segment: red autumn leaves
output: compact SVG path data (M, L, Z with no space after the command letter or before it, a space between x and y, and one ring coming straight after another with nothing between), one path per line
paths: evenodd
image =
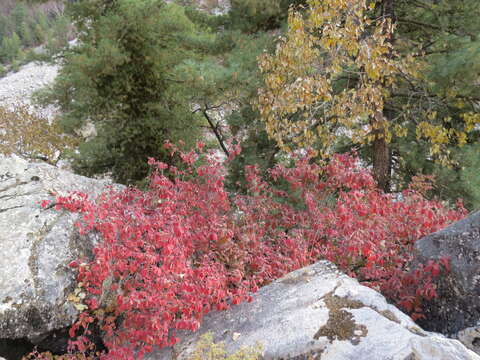
M422 316L421 301L435 296L434 278L448 267L448 260L428 264L418 269L411 269L412 246L416 240L465 216L465 209L450 210L439 202L427 200L418 192L411 190L398 194L385 194L377 189L370 173L352 155L336 155L326 167L312 164L308 156L297 160L293 167L278 166L268 172L269 183L253 167L247 168L248 193L243 195L229 195L224 188L225 168L223 164L200 150L179 154L185 165L182 170L149 159L149 164L155 168L148 190L143 191L133 188L105 193L94 203L81 194L57 199L57 206L82 213L81 232L98 231L104 240L94 249L94 259L86 264L79 261L72 263L87 294L85 302L89 308L72 330L72 336L90 327L95 315L106 335L108 351L104 359L138 359L153 346L169 346L176 341L175 330L197 330L204 315L212 309L225 309L249 298L252 292L291 271L322 259L328 259L349 275L355 277L365 285L375 288L415 317ZM88 346L88 340L80 337L71 342L80 351Z

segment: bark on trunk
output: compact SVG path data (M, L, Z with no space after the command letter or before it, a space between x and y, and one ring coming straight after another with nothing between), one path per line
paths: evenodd
M384 109L382 113L377 114L376 119L376 128L374 131L375 139L373 143L373 174L379 188L386 192L390 192L391 172L391 154L389 145L386 140L385 133L386 132L385 125L387 123L393 118L393 114ZM381 14L383 18L389 18L394 24L395 20L395 0L384 0L381 5ZM394 40L393 36L390 36L388 41L393 44ZM391 56L391 54L387 54L387 56Z
M391 159L389 146L380 130L377 134L375 139L373 143L373 171L374 177L377 183L379 188L386 192L390 192L391 168Z
M382 16L386 18L390 18L393 24L394 21L395 23L395 0L384 0L381 5Z

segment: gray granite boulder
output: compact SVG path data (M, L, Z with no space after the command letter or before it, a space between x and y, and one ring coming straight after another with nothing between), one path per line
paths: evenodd
M199 331L192 333L184 332L180 334L181 341L174 347L160 350L147 355L147 360L188 360L193 353L201 336L209 332L213 335L214 343L223 342L228 353L233 353L242 347L254 347L259 343L263 348L262 359L304 360L311 359L336 360L478 360L480 357L466 348L457 340L448 339L441 335L423 331L409 317L387 302L383 296L371 289L360 285L357 281L341 273L328 261L320 261L314 265L295 271L259 290L252 303L244 303L222 312L213 312L207 315Z
M76 319L77 311L73 305L67 301L67 296L75 286L75 278L73 272L67 266L69 262L80 256L88 256L95 240L93 236L81 238L75 230L74 224L78 218L76 214L52 209L42 209L38 203L43 200L54 200L54 194L65 195L75 190L84 192L94 197L107 188L108 183L79 176L43 163L29 163L17 157L5 157L0 155L0 329L0 356L10 357L4 353L15 350L9 345L27 341L34 345L53 340L47 338L51 335L57 336L59 331L65 333L65 329Z
M470 327L465 329L463 329L456 334L456 338L457 338L466 346L470 349L474 351L478 354L480 354L480 323L477 323L477 326Z
M414 259L418 263L425 263L429 260L434 260L444 257L449 257L451 264L451 272L441 279L437 290L439 297L426 306L426 318L419 323L426 329L442 333L451 336L460 336L470 348L480 350L480 212L476 212L464 219L453 224L442 230L427 236L416 242L415 247L416 254Z

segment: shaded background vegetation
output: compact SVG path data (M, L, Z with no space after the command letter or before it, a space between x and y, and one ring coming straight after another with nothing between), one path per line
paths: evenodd
M46 60L63 49L72 38L73 34L73 27L70 20L64 14L64 10L65 6L62 1L57 1L51 0L44 3L36 3L13 0L3 0L0 4L0 62L4 68L3 72L6 72L5 65L13 65L13 69L18 69L18 66L23 63L34 60ZM33 49L39 46L44 47L35 51Z

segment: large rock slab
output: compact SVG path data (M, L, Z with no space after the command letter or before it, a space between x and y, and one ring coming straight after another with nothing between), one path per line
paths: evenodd
M9 357L4 353L15 349L6 349L9 344L28 341L34 344L39 344L54 331L60 330L72 324L78 314L75 307L67 301L67 296L75 286L75 275L67 266L70 261L82 255L88 256L95 240L92 235L88 238L79 236L74 225L78 218L76 214L52 209L41 209L39 202L46 199L55 199L54 194L65 195L75 190L95 196L102 192L109 184L105 181L100 181L78 176L43 163L29 163L17 157L5 157L0 154L0 336L0 356Z
M462 220L457 222L442 230L427 236L417 241L415 245L416 255L415 261L419 263L425 263L429 260L434 260L444 257L450 257L451 269L449 274L441 279L437 290L439 297L428 304L426 311L426 318L421 321L422 326L427 329L449 335L454 335L461 331L462 337L466 343L470 342L473 349L477 345L477 351L480 350L480 237L480 212L477 212Z
M184 332L180 334L181 341L175 346L150 353L146 358L150 360L185 360L190 358L200 337L207 332L212 332L215 343L224 342L227 353L232 353L243 347L255 347L258 342L263 346L263 359L276 359L369 360L376 359L409 360L478 360L480 357L464 347L458 340L447 339L441 335L425 332L412 321L409 317L387 302L383 296L341 273L330 262L322 261L308 267L295 271L259 290L252 303L244 303L222 312L214 312L207 315L199 331L192 333Z

